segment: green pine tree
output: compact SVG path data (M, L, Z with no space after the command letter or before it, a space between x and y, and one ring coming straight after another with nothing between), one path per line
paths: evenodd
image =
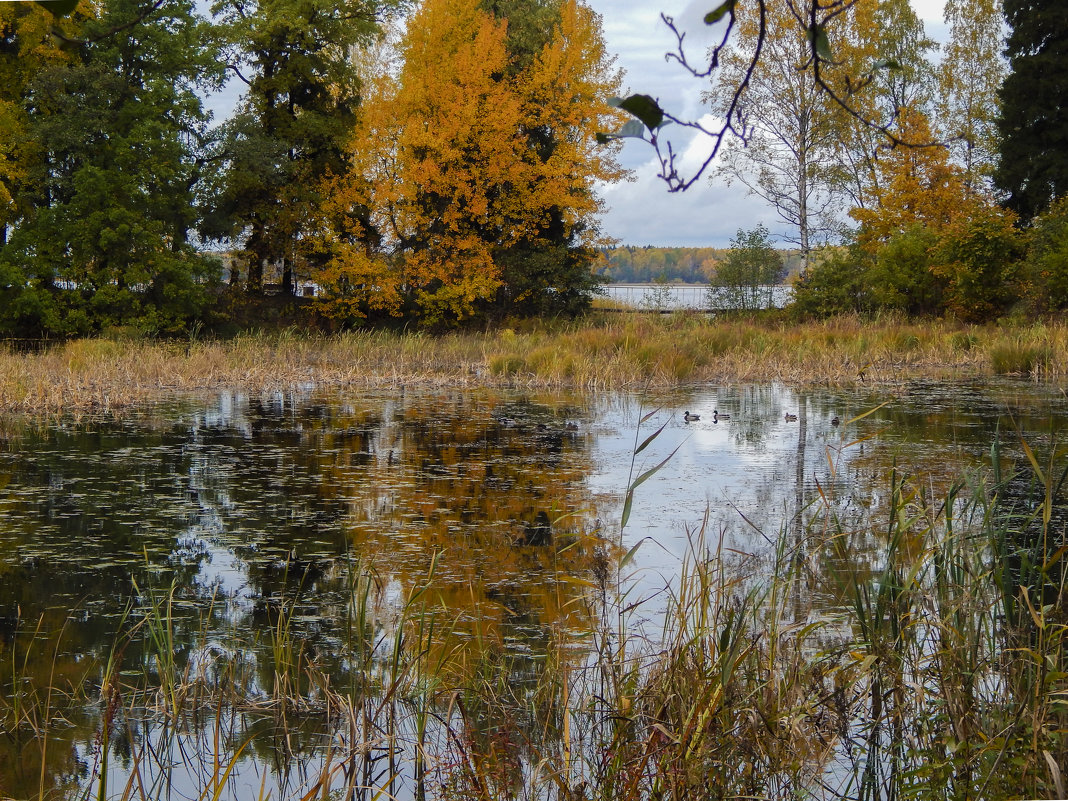
M1006 194L1005 204L1027 222L1049 207L1052 202L1068 193L1068 38L1068 13L1062 0L1004 0L1004 10L1011 29L1006 48L1010 71L1001 88L1001 113L998 124L1001 141L999 159L994 178L996 186Z
M230 68L247 86L236 115L224 126L217 190L203 231L208 238L233 240L246 249L247 289L254 294L262 291L266 266L280 266L283 293L293 293L297 266L317 256L308 246L308 227L321 200L317 191L325 174L344 171L343 145L355 124L360 85L348 57L354 48L368 42L377 29L378 7L391 4L374 0L219 0L214 7L231 54Z
M206 302L205 283L213 267L188 244L188 233L197 220L194 193L202 165L197 144L208 122L199 97L201 89L218 80L219 71L207 24L196 16L191 0L174 0L149 11L133 0L107 0L66 44L67 57L43 66L27 84L20 100L38 156L29 166L15 199L20 216L0 254L6 278L0 328L22 335L66 335L94 333L110 326L132 326L149 333L179 332L200 314Z

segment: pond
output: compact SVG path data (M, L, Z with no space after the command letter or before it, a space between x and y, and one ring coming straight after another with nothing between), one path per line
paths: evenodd
M1047 437L1068 403L1057 387L994 381L962 384L903 383L894 389L800 390L780 385L697 387L651 397L448 389L361 393L222 394L161 402L120 416L3 423L0 446L0 797L77 797L85 795L211 797L204 787L227 788L222 797L295 797L332 788L386 786L397 797L419 797L420 758L403 765L389 737L364 737L363 759L329 770L333 746L359 726L352 709L382 708L390 680L400 681L396 655L415 637L424 690L454 662L506 665L504 681L534 693L548 663L582 664L591 646L597 596L624 582L629 624L655 637L666 594L685 560L704 547L762 560L813 505L830 505L841 518L872 517L889 503L889 474L895 467L919 475L935 495L970 471L989 467L991 443L1001 439L1010 457L1027 437ZM869 542L849 556L861 569L875 569L881 543ZM343 690L361 701L340 717L330 699ZM412 740L428 735L424 714L407 722ZM626 525L620 528L624 498L638 476ZM450 650L437 646L431 627L449 630ZM815 603L832 610L839 598L814 590ZM204 698L187 696L198 681L215 690Z

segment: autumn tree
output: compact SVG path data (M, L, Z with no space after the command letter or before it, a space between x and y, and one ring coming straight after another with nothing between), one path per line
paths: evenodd
M937 45L926 35L923 24L907 0L866 0L851 5L829 30L834 46L834 63L827 66L825 77L838 95L848 99L848 106L833 104L837 168L833 182L852 207L871 208L877 206L882 192L880 159L891 149L916 144L925 145L935 141L929 125L921 133L928 138L916 138L921 132L915 129L907 130L901 115L906 111L930 117L934 88L934 69L928 56Z
M713 178L726 176L728 183L737 180L772 206L792 233L785 238L799 246L806 269L812 248L834 230L834 194L831 189L831 175L836 162L836 122L827 97L803 70L812 53L808 34L797 25L788 3L770 5L762 20L747 8L740 12L734 40L716 75L716 86L704 96L716 113L725 114L734 98L734 86L745 84L735 107L740 137L729 142ZM762 60L747 74L749 56L759 36L763 36Z
M1063 1L1059 0L1004 0L1004 8L1010 30L1005 52L1009 60L1009 72L1000 90L1001 110L997 125L1002 140L994 178L996 186L1007 195L1005 204L1027 222L1048 208L1052 202L1068 194L1068 110L1068 28Z
M328 289L331 313L354 317L370 312L417 315L429 325L468 319L499 303L519 310L524 302L539 307L545 295L565 300L570 291L586 297L594 244L592 217L599 207L592 190L593 180L614 178L617 173L609 156L594 146L592 132L600 122L595 98L606 89L603 48L592 12L576 3L563 2L554 35L523 70L515 71L508 50L506 24L481 10L476 0L427 0L409 21L400 50L401 68L396 76L383 69L370 82L350 150L349 171L327 183L328 200L323 209L328 245L336 255L318 278ZM504 270L508 255L520 251L549 257L512 272ZM545 150L534 146L539 130Z
M968 321L986 320L1002 312L1015 299L1015 272L1021 246L1013 230L1014 217L995 206L992 199L968 188L962 168L951 163L949 151L939 144L926 147L898 147L886 154L879 164L880 179L874 207L852 209L851 214L861 225L856 237L859 247L873 264L866 272L870 301L879 306L899 309L912 314L949 312ZM902 132L919 140L931 136L926 116L906 109L901 116Z
M944 12L945 20L949 27L949 39L943 47L938 73L937 115L941 136L950 148L953 160L961 166L965 183L976 190L988 192L997 154L998 138L996 124L999 107L998 92L1006 73L1005 62L1001 55L1003 18L1000 0L947 0Z
M873 202L867 207L855 207L849 214L862 225L857 240L872 251L892 237L918 223L936 231L943 229L956 217L967 212L969 195L960 170L950 163L948 151L938 144L925 147L900 147L887 150L878 163ZM902 110L899 124L903 134L919 141L929 141L933 138L927 115L906 108Z

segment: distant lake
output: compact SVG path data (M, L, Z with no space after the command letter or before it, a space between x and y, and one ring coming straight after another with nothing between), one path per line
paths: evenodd
M613 301L633 308L665 311L670 310L710 310L709 285L610 284L605 287L609 298ZM780 308L787 304L792 296L792 287L785 285L771 285L757 288L758 305ZM715 303L717 309L735 308L739 305L726 298L722 298ZM763 297L769 298L771 302L767 304Z

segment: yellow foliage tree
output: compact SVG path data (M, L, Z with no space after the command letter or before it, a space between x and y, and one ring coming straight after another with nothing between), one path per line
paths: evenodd
M878 204L871 208L854 208L849 214L861 224L856 241L881 264L886 263L886 284L909 284L906 274L910 268L899 259L910 241L925 252L914 254L919 263L911 267L934 278L946 310L964 320L979 321L992 318L1011 305L1015 297L1015 271L1022 247L1014 227L1015 216L969 186L963 168L951 163L949 150L940 144L924 147L900 147L890 150L878 163L880 180L875 196ZM900 115L903 134L922 142L931 132L925 115L903 108Z
M856 115L835 104L830 109L837 118L835 125L838 168L837 185L853 206L877 207L880 190L880 154L888 142L883 132L868 123L874 122L893 132L900 141L910 143L931 142L930 138L921 140L910 138L915 132L906 130L909 122L900 116L903 108L926 108L930 102L934 76L927 54L937 45L925 35L923 24L907 0L866 0L847 4L827 28L834 50L834 65L829 65L823 76Z
M563 4L560 24L551 40L528 68L510 76L506 24L481 11L476 0L427 0L409 22L400 50L401 66L396 75L385 67L369 78L360 123L351 142L351 171L328 182L324 210L326 246L333 256L317 278L327 291L326 312L341 317L361 316L363 309L418 316L430 325L467 319L495 298L505 281L495 255L521 243L536 242L552 219L592 241L596 227L588 222L598 208L592 182L618 176L610 154L594 146L593 132L602 124L596 103L606 90L603 52L592 12L570 1ZM541 131L553 147L542 154L532 142L531 131Z
M849 214L862 225L857 239L866 249L873 250L893 236L918 223L937 231L943 229L959 215L966 214L974 201L963 180L959 169L950 163L948 151L940 144L923 147L897 147L884 151L877 163L878 180L873 193L874 203L869 207L856 207ZM899 114L901 132L906 141L928 142L932 140L928 118L920 112L904 107Z
M998 151L996 121L1000 108L997 95L1007 72L1006 63L1002 57L1004 18L999 0L949 0L945 6L944 16L950 30L950 37L943 49L943 58L938 71L939 83L938 110L943 136L947 138L953 155L964 171L965 179L969 186L990 192L989 182Z

